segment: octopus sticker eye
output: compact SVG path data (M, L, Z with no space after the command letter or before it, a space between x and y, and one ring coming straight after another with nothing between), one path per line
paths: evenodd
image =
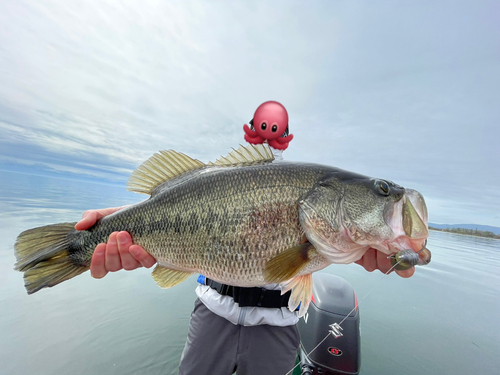
M275 133L276 132L278 128L277 125L273 125L272 128L272 132Z
M268 125L264 122L263 124L262 122L261 128L262 130L266 130L267 126Z
M379 184L379 189L381 194L387 196L389 195L390 188L388 183L384 181L380 181Z

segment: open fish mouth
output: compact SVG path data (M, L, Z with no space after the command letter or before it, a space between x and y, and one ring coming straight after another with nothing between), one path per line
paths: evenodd
M405 189L404 196L388 210L385 215L385 222L392 230L396 237L404 237L411 241L416 246L416 250L422 249L423 241L429 236L428 227L428 217L427 208L423 196L417 191L410 189Z
M397 264L396 269L401 270L407 269L417 265L427 265L431 260L431 251L426 247L429 234L428 229L428 217L427 208L423 196L417 191L410 189L405 189L405 193L403 197L394 207L387 221L388 225L392 227L397 239L390 243L389 248L393 265Z
M422 195L415 190L407 189L405 195L403 196L402 219L402 224L405 234L412 239L418 239L427 238L429 234L427 223L427 209ZM415 204L411 202L415 202Z

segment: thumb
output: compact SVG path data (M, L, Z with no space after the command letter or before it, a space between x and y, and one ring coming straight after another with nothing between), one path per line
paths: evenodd
M85 212L82 216L82 219L75 225L75 229L80 231L82 230L86 230L90 228L94 225L97 220L97 215L95 211L87 211L89 212Z

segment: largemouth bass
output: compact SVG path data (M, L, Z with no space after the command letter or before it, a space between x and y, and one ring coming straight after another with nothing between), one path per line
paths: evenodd
M219 282L236 286L249 287L280 283L283 291L292 290L289 307L292 311L301 303L301 316L307 309L312 291L312 273L334 263L350 263L360 259L370 246L389 255L403 249L422 250L428 235L426 205L421 194L386 180L376 179L328 166L290 162L274 162L268 146L249 146L238 149L213 163L206 164L174 151L165 151L154 155L133 172L128 183L129 190L152 195L149 199L121 210L100 220L89 231L74 230L75 223L62 223L35 228L20 233L15 244L16 270L23 271L28 294L56 285L88 270L95 247L115 231L128 231L135 243L140 245L158 261L152 275L159 286L166 288L176 285L194 273L200 273Z

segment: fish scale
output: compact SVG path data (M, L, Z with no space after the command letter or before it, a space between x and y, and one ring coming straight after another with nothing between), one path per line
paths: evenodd
M130 232L134 243L140 245L153 255L160 265L171 266L181 270L204 273L221 282L237 283L241 286L258 285L264 282L262 275L266 260L272 258L281 250L297 245L303 232L298 219L297 203L299 196L312 186L321 173L322 167L313 174L311 169L283 163L277 167L273 164L267 165L268 171L262 171L262 166L242 168L228 168L213 174L207 173L191 183L174 187L137 205L130 207L104 218L89 231L72 231L71 236L82 237L76 241L86 246L72 247L71 256L79 266L89 266L92 253L98 243L105 242L112 232L122 230ZM260 188L249 188L246 181L260 179ZM251 265L242 261L240 253L257 262ZM224 259L230 262L218 267ZM308 177L308 183L304 184L304 177Z
M294 309L302 300L301 315L308 307L312 287L310 274L332 263L348 263L359 259L368 248L387 246L387 252L392 242L418 247L420 239L410 235L417 232L422 239L427 238L426 208L422 196L412 190L409 196L403 188L393 183L364 176L332 167L314 164L283 162L272 163L272 153L265 145L237 149L215 163L205 164L173 151L162 152L150 158L132 174L128 186L133 191L150 194L150 198L101 219L87 231L75 231L73 223L56 224L28 230L20 234L15 246L17 261L15 268L25 273L25 286L30 294L78 275L88 269L96 245L106 241L112 232L125 231L130 233L134 243L141 246L156 259L157 265L152 276L161 287L171 287L196 272L222 283L238 286L260 286L274 282L282 284L282 290L293 289L289 308ZM388 213L398 216L387 218ZM417 207L410 206L412 199ZM407 234L400 231L403 226Z

